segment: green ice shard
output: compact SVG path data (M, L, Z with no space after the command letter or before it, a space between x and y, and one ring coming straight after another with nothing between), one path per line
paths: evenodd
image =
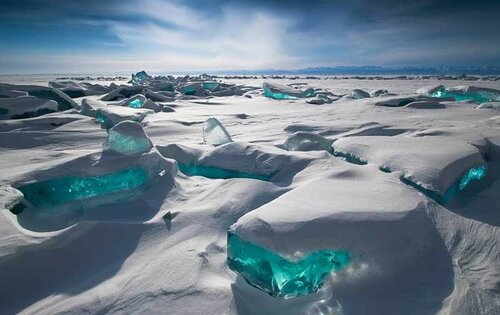
M284 93L274 92L273 92L269 89L265 87L263 88L264 92L264 96L275 99L289 99L293 100L298 98Z
M239 273L249 284L267 293L271 296L289 298L310 294L318 291L322 286L326 277L331 273L340 269L348 265L350 261L350 256L347 251L335 250L320 250L309 253L297 260L293 261L279 255L265 248L252 243L241 238L232 232L228 232L227 257L228 266L234 271Z
M197 165L195 164L187 164L179 163L178 166L180 171L184 174L190 176L201 176L213 179L245 178L254 179L265 181L270 181L272 175L265 175L251 174L238 171L230 170L214 167Z
M28 184L18 188L24 194L24 198L30 202L33 206L40 208L45 208L77 200L82 200L94 197L137 188L147 182L148 178L147 171L141 167L137 167L118 171L110 174L97 176L79 177L75 176L71 177L64 177Z

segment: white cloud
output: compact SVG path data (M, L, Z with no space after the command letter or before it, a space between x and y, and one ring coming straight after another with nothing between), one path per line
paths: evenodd
M134 13L144 15L143 22L134 21L131 23L119 21L109 22L112 31L136 55L144 56L142 63L146 63L152 67L168 70L183 70L204 69L208 70L225 69L291 68L298 65L299 60L291 56L287 50L287 35L286 31L290 21L254 10L248 11L242 11L232 7L222 7L220 16L207 18L193 9L173 5L169 3L153 0L142 4L140 8L135 9Z

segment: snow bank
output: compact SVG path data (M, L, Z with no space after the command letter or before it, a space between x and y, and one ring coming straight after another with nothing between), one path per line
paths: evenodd
M0 98L0 119L18 119L35 117L54 112L58 110L58 103L52 100L41 99L36 97L30 96L18 96L20 97L6 98Z
M430 136L424 137L392 137L382 136L362 137L349 137L340 139L333 143L335 152L346 153L389 170L402 172L403 176L420 186L443 195L473 167L485 166L485 162L482 157L480 152L476 147L449 137Z

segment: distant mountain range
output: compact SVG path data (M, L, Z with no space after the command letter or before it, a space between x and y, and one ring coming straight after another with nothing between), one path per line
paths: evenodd
M215 71L219 74L261 75L259 74L270 75L427 75L458 75L462 74L485 75L500 75L500 66L445 66L425 67L403 66L338 66L334 67L314 67L290 70L272 69L250 70L237 70Z

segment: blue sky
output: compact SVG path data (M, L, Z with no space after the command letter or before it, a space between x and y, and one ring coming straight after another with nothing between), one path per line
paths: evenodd
M308 1L262 0L204 0L79 0L0 0L0 73L128 72L143 69L160 72L169 71L256 69L290 69L307 67L349 65L396 65L425 66L448 65L500 65L500 1L478 0L474 1L428 0L413 1L383 0L312 0Z

